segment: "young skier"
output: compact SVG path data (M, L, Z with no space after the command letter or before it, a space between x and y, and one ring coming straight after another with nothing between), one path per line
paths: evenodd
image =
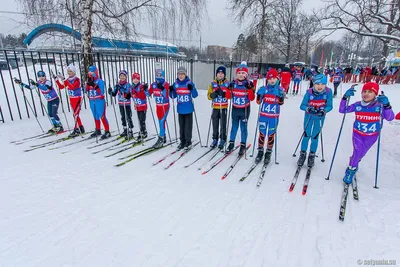
M319 135L324 123L326 113L330 112L333 107L332 92L330 88L326 87L327 81L327 77L323 74L317 74L314 78L314 84L313 88L308 89L300 106L301 110L305 111L303 126L304 124L304 134L301 145L301 150L299 158L297 162L298 166L303 166L306 158L306 155L310 138L311 138L310 152L308 158L308 162L307 164L310 168L314 166L315 154L317 150L318 146Z
M264 146L266 134L268 136L267 140L267 149L265 153L264 163L267 164L270 162L273 147L277 128L279 120L280 110L280 105L283 105L284 101L284 89L278 85L278 73L275 69L271 69L267 74L267 86L262 86L257 92L257 103L261 105L258 124L259 124L259 128L258 151L255 161L257 163L259 163L264 155ZM268 132L266 131L268 126Z
M253 83L247 79L248 73L248 68L246 62L242 62L236 70L236 79L230 83L230 88L232 91L232 109L231 113L232 119L232 126L230 134L230 139L229 144L227 148L227 153L230 153L234 148L234 144L239 127L240 125L241 133L241 141L239 153L240 156L244 155L246 148L246 143L248 134L247 125L248 119L250 115L250 102L254 100L255 96L254 91L255 91Z
M180 136L180 143L178 147L179 150L184 148L185 150L189 150L192 146L192 140L193 118L194 107L193 98L197 98L198 94L197 90L193 82L188 78L186 68L181 66L178 69L177 73L178 77L173 85L170 86L170 94L172 98L177 98L177 111L179 120Z
M105 139L111 136L109 129L109 125L108 121L106 117L106 106L104 92L105 94L105 85L103 80L99 76L98 70L96 66L90 66L89 68L88 77L86 85L86 91L88 95L90 106L95 122L95 130L90 137L93 138L97 136L101 136L101 139ZM100 119L103 124L105 131L103 135L101 135L100 125Z
M352 96L354 96L355 89L353 88L348 89L342 98L339 109L339 113L346 113L355 112L355 121L353 125L353 153L350 159L348 169L347 167L343 181L348 184L351 184L354 176L358 169L358 164L372 146L377 140L381 132L381 118L391 122L394 118L394 113L392 110L388 97L384 95L379 95L379 84L372 82L367 82L362 89L362 100L354 103L346 107L348 99Z
M38 81L37 82L31 79L30 80L30 84L37 88L42 93L44 97L47 101L47 107L48 115L54 127L47 132L49 133L58 133L64 131L62 124L58 115L58 109L60 102L60 100L55 90L50 81L46 79L46 75L44 71L41 70L37 72ZM33 90L30 85L23 84L20 80L16 79L15 80L16 83L22 85L25 89Z
M169 111L170 106L169 101L169 84L165 80L165 74L164 70L158 69L155 74L156 81L151 84L148 94L150 96L152 95L155 100L156 104L156 111L157 117L159 121L159 129L160 127L159 137L157 141L153 146L153 148L161 148L166 142L166 124L167 118Z
M75 124L73 132L68 136L75 137L85 132L84 128L79 115L81 110L82 96L82 91L80 79L76 75L76 69L74 65L70 64L67 68L68 79L65 79L60 73L54 78L59 88L62 89L66 88L68 91L70 105L73 111L73 115Z
M135 108L137 112L140 128L139 138L142 140L146 138L147 136L146 124L147 102L147 94L148 85L146 84L140 83L140 74L138 73L133 73L132 76L132 96L135 104Z
M281 82L281 86L283 87L285 94L288 94L289 92L289 88L292 74L291 73L289 66L289 64L286 64L284 68L283 68L281 73L280 74Z
M303 74L300 66L295 66L295 70L293 74L293 78L294 84L292 94L296 94L297 96L300 86L300 85L302 78Z
M339 69L337 69L333 75L334 94L333 95L335 98L337 95L337 90L339 86L342 81L344 76L343 75Z
M226 142L227 136L227 118L228 100L232 97L229 88L229 82L226 78L226 66L219 66L216 71L216 77L210 85L208 89L208 99L212 101L213 112L211 117L212 121L213 128L213 132L212 136L213 140L210 146L212 148L214 148L218 145L219 150L223 148ZM218 142L218 138L220 138L219 145Z
M123 131L120 135L121 137L125 137L125 139L133 139L133 126L131 104L131 84L127 81L128 73L124 70L119 71L119 79L118 83L114 86L113 90L110 86L108 89L109 94L114 97L117 96L121 117L123 127Z

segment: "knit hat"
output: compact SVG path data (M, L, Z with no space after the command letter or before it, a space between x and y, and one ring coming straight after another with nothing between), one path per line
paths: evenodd
M226 67L224 66L219 66L216 70L216 76L219 72L223 72L224 76L226 76Z
M243 61L237 68L236 70L236 74L241 71L244 71L247 75L248 73L248 69L247 62Z
M122 70L119 72L119 76L122 74L126 76L124 77L128 77L128 74L126 70Z
M273 78L278 78L278 72L273 68L271 68L268 72L266 76L267 80Z
M164 80L165 78L165 71L161 69L156 69L155 74L156 81L157 80Z
M141 80L140 79L140 74L136 72L132 74L132 80L135 79Z
M178 67L177 71L178 75L180 73L182 73L186 75L187 73L187 69L185 67L181 66L179 67Z
M314 83L315 84L322 84L326 85L327 83L327 79L326 75L322 74L318 74L313 77Z
M362 92L366 90L370 90L374 92L376 96L377 94L378 96L379 90L379 84L374 82L368 82L366 83L365 83L362 89Z
M40 77L46 77L46 73L42 70L41 70L37 72L37 76Z
M67 72L69 70L76 74L76 67L72 64L71 64L67 66Z
M89 68L89 72L92 72L88 75L90 76L88 77L99 78L99 75L98 70L96 66L90 66Z

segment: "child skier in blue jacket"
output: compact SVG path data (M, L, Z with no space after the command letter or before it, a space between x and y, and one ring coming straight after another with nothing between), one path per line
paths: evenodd
M257 102L260 106L261 104L258 125L259 123L258 154L254 162L259 163L264 155L264 146L266 134L268 136L267 143L267 149L265 154L264 163L267 164L270 162L273 147L280 114L280 105L283 105L284 101L284 89L279 85L278 80L278 73L275 69L271 69L267 74L266 78L268 82L267 86L262 86L257 92Z
M198 94L197 90L194 84L187 75L187 71L185 67L179 67L177 72L178 76L174 84L170 86L170 95L173 99L177 98L177 110L179 123L180 133L180 143L178 147L179 150L183 149L188 150L192 147L192 140L193 118L194 107L193 98L197 98Z
M326 86L327 82L327 77L323 74L318 74L314 76L314 86L307 90L300 107L301 110L305 111L304 122L304 134L301 145L301 150L299 158L297 162L298 166L303 166L306 158L306 155L310 138L311 138L310 152L308 158L308 167L314 167L315 154L318 147L318 139L324 123L326 113L330 112L332 109L333 96L332 95L332 90Z

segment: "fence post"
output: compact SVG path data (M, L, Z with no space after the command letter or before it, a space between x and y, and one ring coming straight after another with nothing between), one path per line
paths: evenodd
M14 82L11 82L12 86L14 93L14 95L18 111L19 116L22 121L22 117L20 109L19 104L17 97ZM11 65L8 63L10 62L7 55L7 51L5 50L4 49L5 58L8 65L8 69L10 78L11 81L13 81L13 79L11 69Z
M1 105L0 106L0 110L1 120L4 124L5 120L4 122L4 117L2 112Z
M6 89L4 80L3 75L1 70L0 69L0 74L2 82L5 95L7 103L9 109L9 113L12 121L14 121L12 112L8 96L7 91Z

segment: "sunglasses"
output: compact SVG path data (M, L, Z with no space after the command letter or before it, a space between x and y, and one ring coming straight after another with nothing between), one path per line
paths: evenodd
M46 75L44 74L39 74L37 75L40 79L40 77L46 77Z

